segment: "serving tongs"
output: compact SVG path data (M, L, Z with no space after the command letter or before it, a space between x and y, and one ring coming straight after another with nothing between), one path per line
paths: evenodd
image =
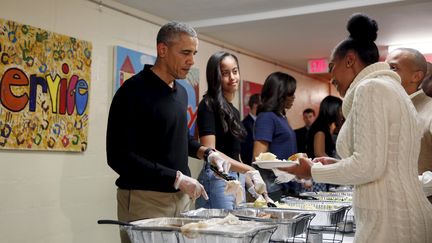
M211 170L217 175L227 181L237 180L232 176L228 175L227 173L221 172L220 172L216 166L212 165L210 165Z

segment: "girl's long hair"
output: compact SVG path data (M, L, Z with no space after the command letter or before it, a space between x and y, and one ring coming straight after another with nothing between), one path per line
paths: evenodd
M241 122L240 118L228 103L223 94L221 79L222 81L222 75L220 67L222 60L227 57L230 56L234 58L237 64L238 70L239 68L238 60L236 56L227 52L221 51L212 55L209 59L207 64L206 73L208 89L204 97L205 102L208 107L212 107L214 112L219 118L221 122L223 129L225 133L229 131L233 136L239 139L243 139L246 135L246 131Z

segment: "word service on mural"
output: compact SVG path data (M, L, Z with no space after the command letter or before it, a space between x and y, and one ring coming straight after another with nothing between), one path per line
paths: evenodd
M54 150L59 151L85 151L87 147L88 113L92 46L89 42L10 21L0 19L0 149Z

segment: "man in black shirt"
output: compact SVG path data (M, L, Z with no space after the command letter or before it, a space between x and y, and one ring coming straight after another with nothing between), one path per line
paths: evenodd
M160 28L157 38L157 58L154 66L146 65L143 70L125 82L116 93L111 104L108 121L107 136L107 158L109 166L118 173L119 177L116 181L117 186L118 216L119 220L130 221L139 219L165 216L170 217L178 216L181 212L189 209L191 201L201 196L208 198L204 188L198 181L190 176L190 171L188 167L188 156L209 160L216 161L220 168L230 169L228 163L210 149L202 146L191 138L187 125L187 94L184 88L175 81L175 79L184 79L194 63L194 56L197 52L198 40L196 32L190 27L184 24L176 22L170 22ZM122 242L130 242L126 234L121 234Z

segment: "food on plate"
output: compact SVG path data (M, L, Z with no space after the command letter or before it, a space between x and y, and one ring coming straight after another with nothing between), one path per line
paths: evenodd
M277 159L276 155L273 155L275 154L268 152L264 152L266 153L260 153L259 156L255 158L257 162L258 161L281 161Z
M231 180L226 182L224 193L226 194L230 194L234 195L236 203L236 205L238 205L242 202L243 198L243 189L241 183L237 180Z
M300 158L308 158L307 154L303 153L297 153L292 155L287 159L291 161L296 161Z

